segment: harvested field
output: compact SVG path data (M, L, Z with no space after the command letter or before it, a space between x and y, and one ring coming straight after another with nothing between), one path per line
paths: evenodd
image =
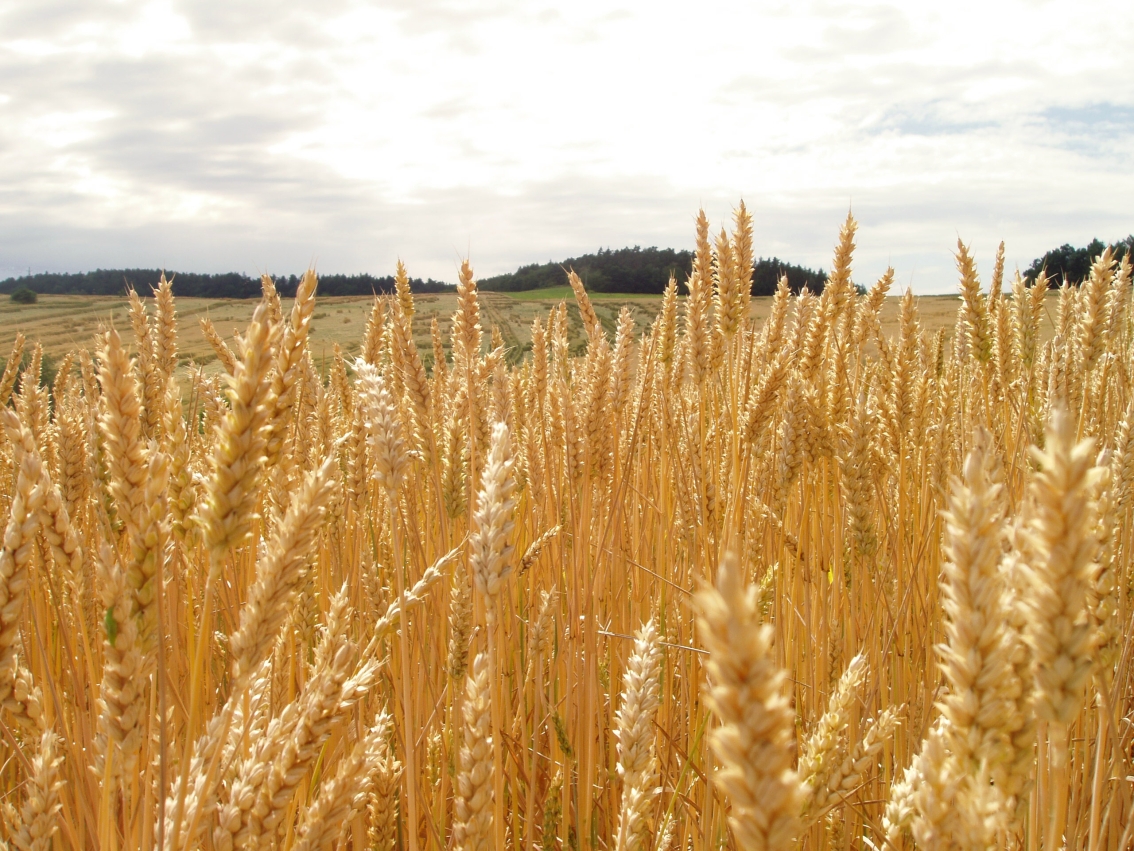
M37 304L21 305L0 298L0 350L7 352L17 331L42 345L46 356L56 361L68 352L90 347L94 333L101 327L129 328L128 305L126 297L40 295ZM569 287L514 293L480 293L486 332L497 326L513 358L530 349L532 321L566 300L570 317L569 338L574 349L585 343L586 337ZM219 368L214 351L201 333L199 319L207 316L227 339L246 326L255 307L255 300L178 299L179 362L184 367L191 361L214 373ZM311 323L310 346L317 365L325 366L337 343L348 357L357 355L373 302L372 297L321 298ZM431 363L430 322L437 318L449 353L448 338L452 316L457 306L456 294L414 296L418 309L412 321L414 339L427 364ZM593 299L596 313L608 334L614 334L621 306L628 306L640 332L651 324L661 304L661 296L621 296L602 293ZM940 328L951 334L959 302L956 296L923 296L918 299L922 325L930 335ZM880 319L884 333L893 334L898 326L900 297L890 296L885 300ZM758 323L765 321L771 309L772 297L753 297L749 314ZM1058 296L1050 294L1043 319L1042 334L1050 336Z

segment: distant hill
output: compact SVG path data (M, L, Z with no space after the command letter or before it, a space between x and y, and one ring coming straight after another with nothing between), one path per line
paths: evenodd
M479 279L478 288L487 291L511 292L562 286L567 282L567 270L574 269L590 291L608 293L662 294L671 274L682 284L692 271L693 252L635 246L616 250L607 249L558 262L523 266L515 272ZM754 264L752 295L771 295L775 291L780 275L787 274L790 286L797 292L805 286L814 292L821 292L827 279L826 273L781 261L777 258L761 259Z
M1029 285L1034 282L1040 271L1046 269L1051 286L1061 286L1066 279L1076 286L1089 276L1091 264L1108 246L1095 237L1087 246L1079 248L1066 244L1047 252L1041 257L1033 261L1023 275ZM1115 253L1115 259L1120 260L1130 251L1134 250L1134 234L1111 245Z
M480 279L477 286L484 291L512 292L563 286L567 279L566 269L574 269L591 291L605 293L662 294L671 274L683 285L692 270L693 252L635 246L616 250L606 249L557 262L524 266L515 272ZM0 294L7 295L24 287L41 294L122 295L130 285L144 295L160 281L161 269L102 269L84 273L43 273L0 280ZM166 271L167 277L172 277L175 297L256 298L261 294L260 278L237 273L204 274ZM820 293L827 279L826 273L771 258L754 262L752 295L772 295L782 274L786 274L795 293L805 287ZM394 292L394 277L365 275L320 275L319 294L325 296L357 296ZM452 291L452 285L432 280L411 279L411 289L419 294ZM299 276L274 276L275 283L282 296L294 296Z
M7 294L24 287L42 294L123 295L128 286L133 286L140 294L147 295L160 279L161 269L119 269L77 273L43 273L0 281L0 294ZM239 273L201 274L166 271L166 276L172 278L174 296L186 297L227 298L257 298L262 292L260 279ZM351 296L390 293L395 289L393 276L377 277L367 274L349 275L319 275L319 294L325 296ZM442 292L452 289L451 285L431 280L411 279L411 289L417 293ZM297 275L273 277L282 296L294 296L299 280Z

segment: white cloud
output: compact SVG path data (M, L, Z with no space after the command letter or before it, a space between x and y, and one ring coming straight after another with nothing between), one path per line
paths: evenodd
M457 258L468 251L482 275L614 244L689 245L698 204L721 224L741 196L755 213L759 252L824 267L848 204L862 221L856 276L867 282L890 263L921 292L952 288L951 253L960 234L986 259L1004 237L1010 260L1023 266L1049 246L1134 232L1134 59L1127 46L1134 29L1122 5L1107 2L795 3L628 4L335 0L319 4L178 0L91 5L77 0L29 0L5 4L0 27L0 271L154 265L196 270L294 271L315 257L322 270L388 272L400 255L414 274L452 280Z

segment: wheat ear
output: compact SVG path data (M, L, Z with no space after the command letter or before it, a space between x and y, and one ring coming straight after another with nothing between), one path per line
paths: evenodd
M17 332L13 347L5 366L3 373L0 377L0 406L6 406L11 396L19 370L25 344L25 337L21 332Z
M249 543L255 518L269 427L274 405L270 381L272 327L268 319L266 303L257 306L243 342L242 358L229 380L230 408L223 418L210 459L211 473L198 519L210 554L212 571L218 569L226 553Z
M651 619L639 631L624 674L621 704L616 717L618 746L618 772L623 784L616 847L619 851L644 851L649 848L649 812L659 791L657 784L657 763L654 740L654 719L659 705L660 653L657 628Z
M321 784L318 794L304 814L291 851L316 851L334 847L351 821L364 810L376 779L375 774L388 749L386 740L390 726L390 716L384 711L349 755L340 761L333 778Z
M277 828L286 816L292 796L335 728L345 720L345 715L370 689L376 676L377 662L373 658L356 665L360 649L346 635L350 614L344 592L333 597L322 641L317 648L312 673L297 700L289 704L268 725L263 735L253 744L230 790L228 801L219 808L213 842L218 851L228 851L234 847L267 849L273 844Z
M999 473L991 448L991 436L983 429L978 431L972 449L965 461L962 480L954 481L945 513L945 560L941 585L946 622L946 642L937 648L948 689L938 706L948 720L946 744L961 773L972 780L988 770L999 794L1007 790L1007 773L1016 755L1014 739L1030 721L1020 709L1022 686L1013 666L1015 634L1010 626L1006 587L1000 567L1004 508ZM979 830L979 814L963 814L974 820L972 830ZM983 800L974 789L973 800Z
M7 706L11 699L19 665L17 654L21 616L28 583L28 569L33 558L36 533L40 524L40 512L44 499L41 483L41 464L32 433L22 425L14 412L7 408L0 408L0 420L13 444L23 448L19 458L15 489L9 510L9 517L0 551L0 706Z
M60 826L57 816L62 807L59 797L59 792L64 783L60 770L63 756L57 749L57 735L52 731L44 731L41 736L38 750L31 762L31 772L23 797L23 803L18 812L9 805L0 811L7 835L7 841L20 851L51 851L54 837Z
M1094 524L1095 506L1094 489L1101 472L1094 464L1093 440L1074 442L1075 424L1066 410L1055 409L1048 426L1044 451L1033 452L1039 468L1031 487L1032 503L1026 531L1025 571L1028 581L1023 603L1030 615L1026 637L1033 653L1036 690L1035 710L1039 719L1063 726L1071 723L1083 701L1083 689L1092 672L1095 635L1088 617L1087 602L1096 569L1097 539Z
M797 832L802 793L793 767L794 715L782 692L786 673L775 664L771 648L773 628L760 623L756 587L744 584L735 553L727 552L719 563L715 588L706 588L697 595L699 637L709 652L706 701L721 723L710 735L710 746L721 766L715 777L731 803L729 822L741 847L759 850L788 848Z
M401 780L401 764L395 757L392 751L388 750L373 768L374 775L367 806L368 828L368 838L372 851L393 851L397 837L397 813L396 798Z
M450 590L449 613L448 661L447 670L453 680L459 681L464 678L468 665L468 643L472 625L473 606L472 593L466 571L459 565L454 568Z
M463 739L458 757L455 815L453 834L455 846L460 851L487 851L493 847L493 756L488 655L481 652L475 659L466 681L466 693L463 705Z
M135 617L136 605L134 594L127 583L127 574L116 551L103 542L95 554L96 569L104 617L103 667L98 701L99 711L95 744L94 767L100 776L105 773L107 755L112 744L117 746L122 756L114 760L115 774L132 771L142 744L151 667L144 646L140 619Z
M514 462L508 426L498 422L493 428L490 449L474 514L475 529L470 542L471 549L470 558L476 590L485 597L486 616L490 625L496 619L496 602L504 582L512 571L511 558L513 547L509 540L514 526L515 491Z
M160 277L158 285L153 291L157 309L154 337L154 352L155 362L164 383L172 377L177 364L177 323L171 279L167 279L163 271Z
M231 376L235 374L237 360L235 355L216 329L209 317L202 317L199 322L204 337L213 348L226 373Z
M282 332L279 345L275 353L275 363L272 378L272 394L275 404L271 419L265 448L266 464L269 469L279 463L283 457L286 433L295 403L296 387L304 367L307 342L314 309L317 278L313 270L308 270L300 280L289 322Z
M284 518L275 528L265 553L257 563L257 576L240 614L240 626L229 642L237 681L245 679L264 659L286 618L297 587L306 574L309 555L323 520L327 505L338 488L337 465L333 457L325 461L321 467L308 474L300 490L296 493Z
M376 479L388 494L396 493L409 461L409 451L403 438L400 420L394 398L380 372L362 359L355 362L361 413L367 432L367 448Z
M891 739L899 724L898 709L890 706L870 723L863 736L839 766L830 774L823 798L811 807L813 817L820 815L841 803L865 781L868 773L876 763L883 748Z
M367 646L365 655L369 656L376 652L379 642L400 626L400 614L410 611L423 603L427 592L442 579L446 566L456 558L464 541L458 546L444 555L426 570L415 584L401 596L390 603L384 615L375 622L372 638Z
M99 354L99 377L102 389L99 425L103 451L110 478L110 491L118 517L132 537L137 535L145 512L146 445L142 437L142 411L138 384L131 361L117 332L113 329L106 333L104 345Z
M1037 720L1049 724L1051 782L1050 817L1044 839L1053 844L1061 841L1067 815L1069 728L1083 705L1085 687L1095 668L1098 635L1089 615L1088 602L1098 572L1098 550L1096 489L1104 470L1096 466L1092 439L1076 442L1074 420L1063 408L1055 408L1048 423L1044 450L1032 453L1039 470L1032 480L1023 555L1026 580L1022 603L1029 616L1024 636L1032 652L1034 680L1034 704Z
M520 561L518 575L522 576L534 565L546 547L562 530L562 525L556 525L546 531L532 542L528 547Z
M809 807L821 789L825 789L830 776L846 750L843 735L850 721L850 716L860 689L869 671L865 658L862 654L854 657L841 677L836 690L830 696L827 710L820 718L813 731L806 741L798 769L801 785L808 797L805 807Z

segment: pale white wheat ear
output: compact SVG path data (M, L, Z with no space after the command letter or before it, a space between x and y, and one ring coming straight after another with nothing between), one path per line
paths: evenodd
M1092 673L1095 636L1088 617L1087 600L1096 569L1098 545L1095 524L1096 504L1094 490L1102 471L1095 466L1094 440L1075 441L1075 422L1065 410L1054 410L1046 432L1045 450L1033 452L1039 468L1031 485L1031 498L1025 535L1026 596L1023 603L1030 615L1026 638L1033 652L1035 677L1035 712L1039 720L1065 726L1072 722L1082 704L1084 688Z
M961 813L969 822L968 830L979 842L986 820L984 811L1008 812L1010 798L1022 792L1011 770L1031 723L1027 699L1014 665L1020 639L1011 625L1010 597L1001 563L1005 508L1000 474L990 434L981 427L965 460L962 479L954 481L945 513L945 556L941 585L946 623L946 642L938 647L939 666L949 687L939 706L948 723L947 745L960 771L975 785L971 795L978 812Z
M623 784L616 848L620 851L642 851L649 848L649 816L659 790L657 786L657 762L654 737L654 721L659 704L660 652L658 632L654 620L649 620L639 631L624 674L621 705L617 713L618 763L617 770Z
M500 649L497 636L499 599L513 568L511 561L514 550L511 539L515 523L516 490L515 461L508 426L499 421L492 429L489 452L481 479L476 508L473 515L474 529L470 541L470 560L475 588L483 598L487 631L487 683L491 694L498 681ZM503 700L488 698L488 706L491 732L494 822L495 837L493 841L498 845L504 841L504 769L502 744Z
M378 772L387 755L388 748L386 740L391 723L390 716L382 711L375 723L357 743L349 755L340 761L334 777L322 783L318 794L303 816L292 851L315 851L334 847L340 841L348 826L366 807L367 801L378 778Z
M375 477L387 493L396 493L410 461L409 450L403 437L396 402L380 372L375 367L360 358L354 363L358 374L358 388L363 418L367 429L367 444L373 464Z
M995 842L995 832L1007 829L1014 798L1021 790L1012 770L1022 732L1030 724L1024 694L1013 663L1017 653L1018 636L1012 628L1008 591L1001 566L1004 502L990 433L979 428L963 467L963 478L954 479L943 516L945 523L944 560L941 583L946 641L936 648L946 687L938 706L941 714L907 777L911 810L909 825L915 838L925 847L937 847L951 838L976 846ZM895 794L907 791L899 784Z
M727 551L719 565L715 587L706 588L697 594L698 636L709 652L706 701L721 723L710 735L710 745L720 767L714 776L730 803L729 821L740 847L757 851L789 848L796 835L802 795L794 768L795 715L783 691L786 672L776 664L772 651L773 628L760 622L756 586L745 585L736 554Z
M1026 577L1022 603L1028 615L1024 636L1032 653L1034 680L1034 709L1037 720L1047 724L1051 777L1050 811L1044 843L1053 847L1061 841L1066 823L1069 792L1069 729L1083 706L1086 686L1095 669L1098 634L1090 618L1088 603L1098 571L1097 484L1104 471L1095 465L1094 440L1075 440L1075 421L1063 408L1053 410L1045 435L1045 449L1032 451L1038 469L1032 481L1023 540L1023 572Z
M368 653L365 658L349 635L352 616L345 588L332 597L320 643L316 646L309 677L300 694L270 721L256 741L250 743L250 750L228 790L228 800L215 810L215 826L212 832L213 847L221 851L237 848L271 848L281 824L290 816L292 799L311 767L317 762L328 739L345 724L350 711L369 692L377 676L378 660ZM197 837L190 835L183 845L191 846Z
M461 851L487 851L493 847L493 748L491 732L491 707L488 656L482 653L475 658L467 679L465 699L462 707L464 719L463 738L458 757L456 785L455 821L453 828L455 847Z
M474 513L475 530L470 541L470 558L476 590L485 597L486 616L490 624L494 622L496 602L505 581L512 572L510 560L514 550L510 537L514 528L515 490L514 458L508 426L504 423L498 423L493 427L489 452Z
M821 791L810 806L810 816L813 820L843 802L866 778L869 771L873 770L884 747L891 739L899 724L898 708L893 706L884 710L866 726L861 738L855 746L829 776L826 789Z

